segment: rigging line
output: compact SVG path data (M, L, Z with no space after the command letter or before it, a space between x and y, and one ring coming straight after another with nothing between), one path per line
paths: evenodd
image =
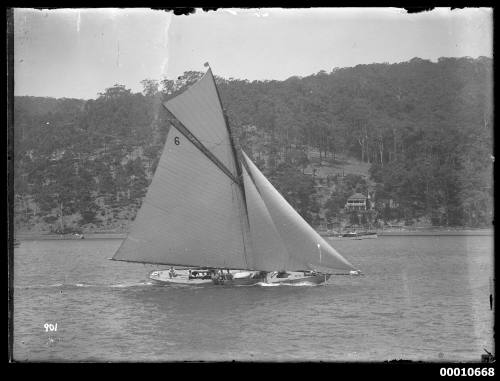
M235 177L227 167L209 150L208 150L204 144L200 142L196 136L192 134L188 128L179 120L176 117L176 122L173 126L192 143L209 159L224 173L236 184L240 185L240 181L239 178ZM163 106L168 110L167 106Z

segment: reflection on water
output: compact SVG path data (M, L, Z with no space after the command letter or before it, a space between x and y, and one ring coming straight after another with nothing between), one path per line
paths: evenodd
M492 237L455 236L435 237L381 237L375 240L347 241L332 241L335 247L366 276L333 276L326 285L224 287L159 286L147 281L147 273L156 267L107 260L119 246L120 240L51 241L25 241L15 250L14 355L16 360L161 361L188 360L300 361L305 360L342 361L380 361L393 359L478 361L485 348L493 352L493 314L489 305L489 282L493 276ZM58 324L58 331L46 332L44 323Z

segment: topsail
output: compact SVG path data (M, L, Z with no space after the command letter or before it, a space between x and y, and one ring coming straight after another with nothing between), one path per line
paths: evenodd
M175 118L173 126L170 130L153 179L129 234L112 259L135 262L202 267L271 271L280 270L320 270L325 273L334 270L354 270L353 266L335 250L294 210L265 177L243 151L237 155L224 114L210 68L201 79L181 94L163 104Z

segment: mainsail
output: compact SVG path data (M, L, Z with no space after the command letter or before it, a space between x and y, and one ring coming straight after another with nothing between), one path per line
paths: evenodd
M242 225L242 197L229 135L218 98L213 77L210 69L201 80L180 95L163 104L179 121L170 130L153 179L129 234L114 256L115 260L177 265L235 268L248 268Z
M238 156L231 137L211 70L208 70L202 79L178 96L168 101L164 105L176 119L168 134L166 143L153 179L129 234L112 259L134 262L203 267L260 270L264 271L285 270L295 271L312 269L327 272L334 270L354 270L353 266L325 241L288 203L265 177L243 151Z

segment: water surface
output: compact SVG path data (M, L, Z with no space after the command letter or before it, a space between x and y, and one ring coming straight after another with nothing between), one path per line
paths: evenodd
M112 239L23 241L15 251L14 270L14 359L22 361L172 361L195 360L288 361L380 361L398 359L433 361L479 361L484 348L493 353L493 328L494 314L489 305L490 282L493 277L492 236L384 236L377 239L365 240L330 241L350 262L363 270L366 276L333 276L325 286L229 287L156 286L147 281L147 275L155 266L108 261L122 241ZM59 324L56 332L45 332L44 323Z

